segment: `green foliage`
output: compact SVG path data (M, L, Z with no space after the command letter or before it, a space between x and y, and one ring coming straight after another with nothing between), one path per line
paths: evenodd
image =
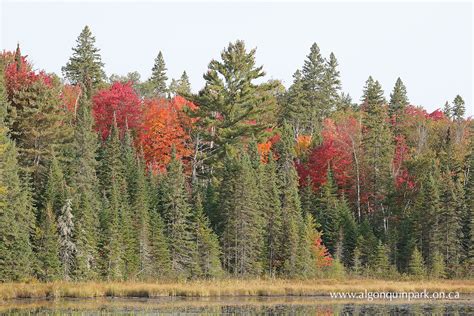
M194 204L193 221L198 263L199 266L200 276L207 278L217 277L221 276L223 272L220 260L219 258L220 254L219 242L217 236L210 227L209 222L203 211L203 209L200 195L199 192L195 198Z
M389 110L389 116L397 115L397 119L401 119L398 117L403 114L406 107L409 103L407 95L406 87L400 78L397 78L393 91L390 95Z
M227 157L225 161L225 166L219 199L224 220L224 229L221 237L223 256L223 267L232 274L239 277L259 275L262 271L262 252L264 243L262 230L263 224L261 210L255 205L258 205L258 192L255 174L255 170L252 167L250 159L247 153L243 152L240 158L234 157Z
M409 274L415 277L419 277L419 278L424 276L426 272L424 263L423 258L419 250L415 247L412 253L409 264Z
M298 177L294 163L295 156L293 132L288 124L285 124L281 132L281 138L276 149L279 158L277 167L277 171L280 194L282 218L282 230L286 240L284 247L281 248L282 264L282 274L293 276L297 273L296 267L298 255L299 231L303 221L300 198L298 192Z
M186 72L187 71L184 71L181 76L179 80L172 79L172 81L170 84L169 89L170 93L174 94L175 95L186 96L184 97L191 95L191 85L189 81L189 78Z
M324 244L332 255L336 254L336 249L339 233L339 221L340 217L339 212L339 208L335 185L331 170L329 167L327 175L327 179L321 190L321 196L319 199L319 206L317 214L317 220L321 225L321 229L323 232L322 239Z
M262 195L261 199L263 203L262 211L265 220L264 235L264 250L265 256L264 265L264 269L269 276L274 277L276 273L281 267L281 254L280 252L284 244L284 237L282 233L283 216L280 201L280 189L278 185L277 166L272 154L269 154L268 161L264 168L264 185L262 191Z
M94 124L91 112L90 103L83 95L79 100L73 135L72 152L72 157L70 165L70 172L72 211L75 221L74 242L76 246L76 250L74 264L74 277L80 280L87 280L96 277L98 270L98 244L99 240L98 233L99 211L100 207L99 188L99 182L96 173L96 169L98 164L96 160L96 154L98 146L97 141L97 136L92 128Z
M443 256L440 252L436 251L435 250L431 264L429 273L431 277L436 278L442 278L446 277L445 264Z
M196 256L196 245L193 241L193 235L191 217L191 208L188 202L188 196L186 191L185 182L181 161L177 159L173 153L172 159L167 169L167 173L163 180L162 186L161 209L165 225L165 232L169 242L169 247L172 271L177 277L186 278L192 276L192 272L197 269L195 260Z
M89 97L92 96L92 92L102 83L105 78L105 74L103 68L104 65L101 60L99 49L95 47L95 38L92 34L88 26L85 26L76 41L76 47L73 48L73 54L70 58L66 66L62 67L62 71L64 75L72 84L81 85L85 88L85 91Z
M154 65L152 69L152 73L150 78L148 81L151 94L150 96L161 97L165 97L168 90L166 81L169 79L166 75L167 68L166 67L162 52L160 51L154 61Z
M61 266L58 254L59 254L59 241L57 233L57 227L51 205L48 204L40 215L38 230L36 237L36 251L39 262L39 270L37 273L40 279L44 281L50 281L58 279L61 277Z
M237 41L230 44L221 54L222 61L212 60L209 65L209 69L204 76L205 86L194 100L200 108L192 114L200 118L197 124L198 131L201 142L199 155L207 167L221 169L221 165L227 151L234 150L240 146L244 140L251 137L260 138L269 124L262 121L262 117L274 107L275 98L271 93L274 88L274 84L258 84L254 82L265 75L261 67L255 67L255 48L247 52L244 41ZM256 123L249 124L252 121Z

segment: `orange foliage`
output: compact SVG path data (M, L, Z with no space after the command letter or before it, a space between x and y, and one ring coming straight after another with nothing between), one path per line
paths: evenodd
M311 135L300 135L297 137L296 148L296 153L298 157L300 157L306 154L309 150L311 145L312 137Z
M79 86L65 84L62 89L61 94L61 98L65 109L69 112L74 114L74 116L75 116L77 109L78 101L81 94L81 90Z
M145 100L143 123L139 133L139 144L143 149L144 156L148 167L155 172L163 172L171 159L172 148L174 147L177 157L185 160L191 156L193 152L191 144L190 129L192 121L183 111L184 107L192 109L197 108L194 104L181 97L176 97L170 101L165 99L157 99Z
M320 234L317 234L314 240L313 247L313 252L315 256L315 261L316 267L320 268L330 266L332 265L333 259L329 253L327 249L322 242L322 240Z

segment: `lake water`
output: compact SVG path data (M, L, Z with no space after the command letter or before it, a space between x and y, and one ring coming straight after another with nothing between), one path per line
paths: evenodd
M418 301L414 302L398 301L340 301L330 300L326 297L245 297L191 298L167 297L150 299L118 298L39 300L17 300L0 303L0 314L53 315L166 315L174 314L185 315L286 315L474 315L474 301L472 297L454 301Z

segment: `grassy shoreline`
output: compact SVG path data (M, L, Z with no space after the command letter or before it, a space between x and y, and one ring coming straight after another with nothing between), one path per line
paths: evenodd
M172 296L181 297L208 297L231 296L325 296L332 292L392 291L421 291L436 292L441 291L474 294L474 280L439 280L417 281L394 281L367 279L347 279L343 280L321 279L311 280L206 280L182 282L77 282L27 283L6 283L0 284L0 300L5 300L25 298L83 298L106 297L143 297L147 298Z

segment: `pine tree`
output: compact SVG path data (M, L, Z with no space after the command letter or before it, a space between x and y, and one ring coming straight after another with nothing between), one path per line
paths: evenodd
M69 199L67 199L59 214L57 227L59 235L59 256L61 264L63 271L62 276L67 280L71 279L74 262L74 257L77 249L73 239L74 233L74 224L72 210L72 201Z
M17 159L17 150L15 144L11 141L7 135L8 130L5 124L5 117L7 105L7 101L4 89L3 65L0 65L0 281L23 281L28 279L32 274L33 261L34 261L30 239L35 223L28 187L23 183L19 175L19 167Z
M55 217L53 213L51 205L48 204L45 209L41 212L39 220L37 236L36 237L37 243L36 252L39 262L39 270L37 273L42 281L50 281L58 279L61 277L61 265L59 257L59 242Z
M73 49L73 54L66 65L62 69L63 74L72 84L81 85L85 88L85 93L90 97L92 96L92 92L105 80L105 74L103 68L104 65L101 60L99 49L95 47L95 38L92 34L88 26L85 26L76 41L77 45Z
M212 278L222 275L222 268L220 260L220 253L219 242L217 237L210 227L209 222L203 211L202 201L199 193L198 192L194 200L193 215L193 221L198 263L201 276L205 278Z
M94 278L98 271L98 244L99 240L98 233L100 198L98 194L99 183L96 172L97 165L96 154L98 146L97 141L97 137L93 129L94 124L89 100L83 95L79 98L76 120L74 127L74 135L72 147L72 156L70 168L72 211L75 221L74 241L76 248L74 263L74 277L80 280Z
M22 89L13 92L10 98L10 102L16 114L10 123L11 127L10 133L13 140L15 140L19 150L19 162L25 172L30 175L35 201L38 206L44 206L44 197L42 196L46 183L50 163L55 155L62 157L68 146L72 134L72 130L68 122L67 114L61 104L59 86L51 86L41 80L39 80L27 85Z
M152 69L152 73L149 81L153 96L165 97L167 92L167 82L168 78L166 75L167 68L166 67L162 52L160 51L155 59L153 68Z
M200 106L192 115L201 119L196 122L198 137L201 141L199 145L200 168L204 173L216 169L222 169L222 158L226 156L225 149L234 150L240 146L242 142L252 137L259 139L270 125L262 119L275 105L275 98L272 94L275 87L274 83L258 84L254 82L265 75L261 67L255 67L255 49L248 52L243 41L237 41L230 44L221 54L222 61L212 60L209 65L209 69L204 76L205 86L194 100Z
M412 253L409 264L409 271L410 275L417 277L423 277L425 274L425 268L423 258L420 252L417 247L415 247Z
M193 242L191 216L191 209L188 200L185 184L185 177L183 173L182 162L177 159L173 151L172 159L167 168L167 173L163 181L162 212L164 220L166 236L170 242L169 245L172 271L179 277L192 277L191 272L195 269L193 260L196 255L196 248Z
M224 228L221 239L222 243L223 259L224 268L230 273L238 277L258 275L262 272L262 267L263 236L262 227L263 224L261 211L257 204L258 194L257 185L255 177L255 171L252 167L250 159L247 153L243 151L240 158L232 157L227 157L225 161L225 166L220 194L220 201L221 209L224 215Z
M402 121L403 114L406 107L409 103L407 95L406 87L400 78L397 78L393 91L390 95L389 108L388 110L390 118L395 116L397 122Z

